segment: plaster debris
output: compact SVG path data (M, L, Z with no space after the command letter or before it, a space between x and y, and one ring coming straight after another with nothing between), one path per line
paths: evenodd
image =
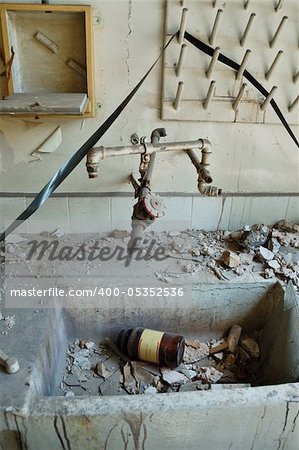
M59 228L57 228L57 229L50 233L49 235L52 237L59 238L63 236L64 236L65 233Z
M257 254L263 262L264 261L269 261L273 259L274 257L274 253L270 250L264 247L260 246Z
M98 362L96 365L95 369L95 373L99 375L100 376L105 379L109 378L109 377L112 373L108 370L102 362Z
M273 270L268 268L266 268L264 272L264 278L267 279L275 277L275 274Z
M75 394L72 390L68 390L67 392L66 390L65 397L74 397L75 395Z
M89 350L94 348L95 347L95 343L87 339L82 339L79 344L79 345L81 349L85 348Z
M278 261L274 259L273 260L267 261L267 265L275 271L275 270L279 270L281 266L280 265Z
M68 347L65 374L61 383L61 388L65 394L71 390L77 395L136 395L140 394L153 395L168 392L204 390L209 389L210 385L216 383L248 383L252 385L259 385L261 380L259 340L260 332L256 331L246 335L239 324L233 324L222 339L212 339L208 342L201 342L200 338L187 339L183 361L178 367L172 369L141 361L131 361L126 357L120 354L112 340L107 338L101 344L89 339L78 339ZM84 348L89 341L93 343L90 349Z
M244 233L241 238L240 242L245 248L252 249L256 249L260 246L262 246L266 244L268 240L270 232L269 228L266 226L262 224L256 224L251 227L251 230L248 232L244 232Z
M14 315L10 316L4 317L4 324L7 329L12 329L16 322L16 317L17 316Z
M27 238L20 236L22 235L14 234L9 234L9 235L5 237L5 243L10 244L17 244L22 242L26 242L27 240Z
M200 343L200 346L197 348L192 347L194 346L190 346L186 345L183 357L183 361L188 364L199 361L200 360L209 355L209 349L208 345L204 343Z
M227 250L225 250L222 255L221 259L223 263L227 266L231 268L234 268L240 265L241 263L240 257L235 253L231 251Z
M171 247L174 252L179 253L188 253L189 249L189 244L188 240L187 240L176 238L176 239L172 241Z
M137 385L136 380L133 375L131 369L131 365L130 363L126 363L123 367L123 384L126 391L130 394L134 394L138 393Z
M259 346L258 345L256 341L252 338L246 338L241 341L241 346L248 354L254 358L258 358L260 354Z
M117 239L121 239L125 238L129 236L129 233L125 230L114 230L112 234L113 238Z
M195 349L199 349L201 345L199 341L195 340L190 340L186 339L185 341L185 345L189 347L193 347Z
M151 386L147 387L144 391L144 394L147 395L156 395L157 393L157 388L153 386Z
M188 378L182 373L178 372L174 370L168 369L161 369L162 375L163 380L170 385L184 383L188 381Z
M207 383L216 383L220 380L223 375L223 373L216 369L212 367L202 367L200 371L197 376L198 378L199 379Z
M166 283L170 283L172 281L172 277L170 277L162 273L160 273L156 272L155 274L158 280Z

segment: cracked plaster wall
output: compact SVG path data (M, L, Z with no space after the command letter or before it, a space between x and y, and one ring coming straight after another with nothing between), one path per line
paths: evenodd
M13 192L37 192L61 165L90 135L120 102L139 80L160 52L163 39L164 0L142 0L84 1L80 2L93 5L96 96L96 102L102 105L95 118L86 120L74 119L47 120L50 132L56 124L61 124L63 141L56 153L43 156L43 160L31 162L30 154L38 143L34 137L40 125L35 122L8 118L0 118L0 146L1 150L0 167L1 174L0 191ZM191 140L201 137L208 137L213 143L213 154L211 160L214 183L226 191L265 192L298 192L298 151L281 125L230 124L187 122L169 122L160 120L161 62L156 67L140 91L101 141L102 145L120 145L128 143L132 133L149 136L152 129L163 126L167 129L169 140ZM89 181L86 175L84 164L80 164L59 189L60 192L103 192L132 191L126 180L127 176L138 169L138 157L109 158L101 163L99 180ZM153 182L155 191L184 192L196 192L196 172L184 154L168 154L158 156ZM74 3L62 0L51 3ZM96 15L101 17L100 24L96 19Z

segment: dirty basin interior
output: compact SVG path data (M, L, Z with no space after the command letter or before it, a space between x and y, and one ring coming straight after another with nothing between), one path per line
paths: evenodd
M259 283L227 284L203 284L193 287L189 295L183 298L145 299L111 300L102 308L86 308L71 307L62 311L63 321L63 331L60 346L59 363L56 367L56 373L54 385L51 390L51 395L62 395L58 385L62 379L65 367L65 357L68 345L78 339L88 338L96 343L100 343L107 337L115 341L117 335L121 328L126 327L134 328L138 326L177 333L182 335L189 339L198 339L202 342L221 338L233 324L240 324L245 333L260 332L259 342L261 353L259 381L258 385L274 384L298 381L298 351L299 345L296 327L296 319L298 312L295 299L291 286L287 291L287 295L279 284ZM80 305L80 300L75 302L76 306Z
M19 357L21 370L16 374L9 376L0 371L2 398L2 405L6 407L12 405L21 407L28 401L46 396L61 395L59 384L64 374L67 348L76 339L89 338L97 343L107 337L114 338L122 327L145 327L182 334L187 338L197 338L204 342L213 338L220 338L234 324L240 324L246 332L262 330L260 340L262 385L279 384L299 381L299 365L298 310L295 293L289 285L285 291L279 284L265 283L205 283L193 286L189 296L170 298L144 298L117 300L111 300L101 307L93 308L82 308L82 301L76 298L68 308L60 309L59 306L42 310L37 314L32 310L9 311L18 315L14 338L10 338L8 352Z

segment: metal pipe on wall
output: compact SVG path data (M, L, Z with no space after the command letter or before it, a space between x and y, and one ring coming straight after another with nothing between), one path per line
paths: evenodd
M89 176L89 178L96 178L98 175L98 169L99 161L108 157L143 154L145 152L145 148L143 144L138 145L125 146L113 147L94 147L88 152L86 165ZM184 151L188 149L202 149L206 145L208 141L204 139L200 139L195 141L171 142L166 142L146 143L146 152L150 154L158 152L171 151Z

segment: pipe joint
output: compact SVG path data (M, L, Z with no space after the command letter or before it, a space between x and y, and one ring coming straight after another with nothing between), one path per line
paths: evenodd
M153 130L151 134L151 141L152 143L155 137L158 141L159 141L161 137L165 137L167 136L166 129L164 128L158 128L154 130Z

